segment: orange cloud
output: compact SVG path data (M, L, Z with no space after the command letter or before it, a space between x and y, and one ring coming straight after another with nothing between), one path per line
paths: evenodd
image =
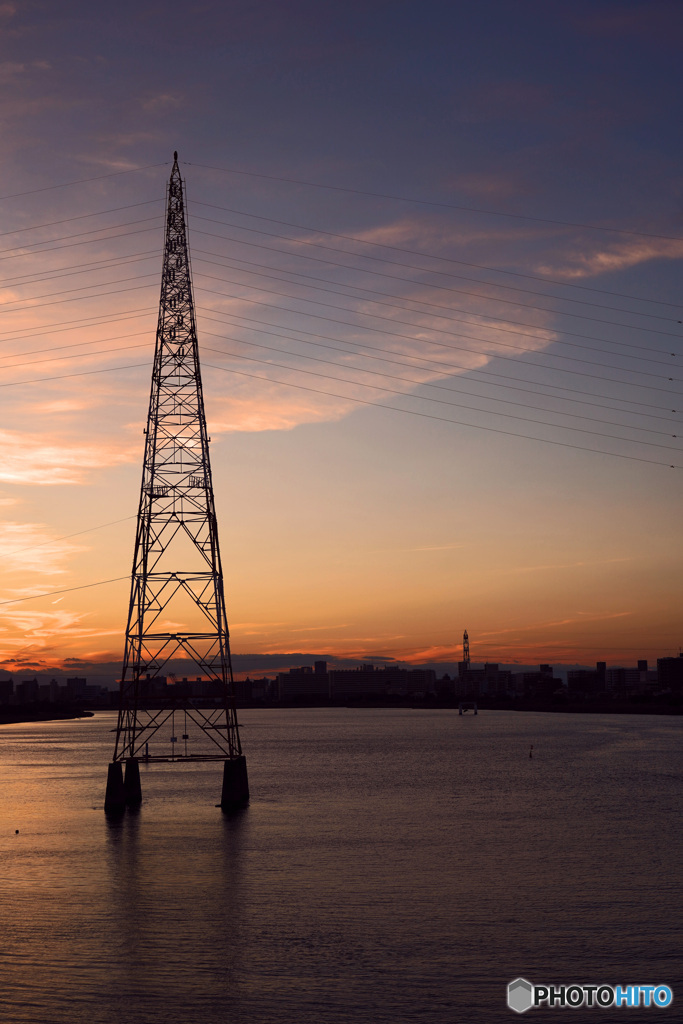
M83 641L106 636L120 635L121 630L86 627L81 624L86 615L65 610L61 611L31 611L23 609L20 610L3 610L0 628L0 660L5 661L38 653L63 652L71 649L75 643L80 651Z
M643 239L621 241L589 251L585 249L570 251L558 257L555 262L545 262L536 266L537 272L551 276L560 276L572 279L588 278L629 268L654 260L676 260L683 257L683 241L675 239Z
M0 482L16 484L50 485L83 483L87 470L126 463L139 459L139 450L104 444L100 445L74 445L66 442L58 444L41 435L30 435L15 431L0 430L0 447L3 452L3 459L0 465Z
M18 571L22 573L30 572L48 575L55 575L65 572L64 561L71 555L86 549L64 540L60 540L51 536L48 528L41 524L9 522L0 522L0 561L4 570L9 572Z

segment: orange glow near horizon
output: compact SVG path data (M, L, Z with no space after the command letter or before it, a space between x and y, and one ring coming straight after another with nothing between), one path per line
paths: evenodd
M612 455L589 452L606 411L586 406L587 434L581 435L562 406L555 426L543 426L553 399L537 388L558 388L552 369L531 393L524 375L559 342L555 318L545 308L526 309L524 329L502 325L511 314L508 299L483 292L449 298L442 277L436 297L421 273L399 278L402 305L373 307L372 331L362 331L370 300L360 299L340 323L281 309L264 284L227 283L219 294L200 257L194 264L200 346L233 653L354 659L391 658L410 664L460 661L462 630L470 630L473 661L526 664L626 664L678 653L681 631L680 471L646 461L654 452L641 441L615 443ZM92 266L74 272L85 293L72 305L67 291L55 300L39 275L72 275L76 249L21 253L21 273L31 282L1 287L4 316L0 368L5 414L0 434L0 665L9 671L69 672L69 664L115 664L122 655L157 304L162 225L160 201L134 241L107 229L90 252ZM452 227L432 213L399 217L355 231L358 243L455 254L455 259L493 261L495 253L532 272L597 283L606 272L681 259L683 242L597 241L557 235L537 254L542 229ZM281 255L283 273L299 273L298 257L331 240L322 233L301 230ZM504 401L475 390L498 385L511 368L518 376ZM114 259L122 289L100 293L111 270ZM249 327L255 311L266 328Z

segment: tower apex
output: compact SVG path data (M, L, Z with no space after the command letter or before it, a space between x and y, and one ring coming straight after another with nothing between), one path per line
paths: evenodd
M199 357L188 248L184 190L176 153L167 190L166 228L159 313L140 496L114 754L108 777L104 810L117 811L142 802L138 762L152 763L225 761L221 806L228 810L248 802L248 780L236 715L234 686ZM176 684L175 675L189 661L201 673L194 682Z

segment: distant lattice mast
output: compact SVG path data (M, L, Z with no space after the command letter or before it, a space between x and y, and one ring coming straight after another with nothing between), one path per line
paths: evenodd
M463 639L463 663L466 670L470 668L470 650L468 632L467 630L464 630Z
M176 153L168 187L161 295L146 436L114 758L110 768L106 805L111 809L141 800L138 761L225 761L222 805L245 803L248 798L246 763L242 754L235 709L232 668L197 339L185 214L184 191ZM190 684L166 686L174 659L190 660L199 671L204 700L189 692ZM176 714L182 715L184 754L177 749ZM199 739L187 753L190 727ZM120 769L126 763L125 785Z

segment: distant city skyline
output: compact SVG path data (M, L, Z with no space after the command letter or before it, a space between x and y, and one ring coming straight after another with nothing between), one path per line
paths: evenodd
M470 630L473 662L629 665L678 653L683 640L681 269L683 238L678 111L683 13L675 4L590 2L553 6L490 0L471 8L427 0L427 4L204 4L188 26L185 8L171 0L162 19L144 3L102 10L77 0L65 10L0 3L2 251L0 255L0 667L11 671L71 672L70 665L115 665L122 657L160 281L165 186L175 149L187 187L194 288L232 651L236 656L391 659L411 665L458 662L463 628Z
M384 658L342 658L326 653L293 652L289 653L262 655L256 654L238 654L233 656L234 678L239 681L249 677L275 676L305 666L312 667L323 660L331 670L350 670L372 664L375 668L430 669L439 677L446 675L457 676L462 664L461 659L438 661L410 662ZM18 681L35 677L46 683L51 678L65 679L70 676L85 676L88 680L117 688L121 670L120 659L104 662L91 662L74 659L59 669L39 664L14 667L0 664L0 680L11 678ZM662 658L681 656L664 654L654 659L627 659L619 662L604 659L583 663L505 661L493 658L471 661L471 669L476 670L483 669L485 665L497 665L502 671L519 672L537 671L544 663L566 682L568 674L573 671L593 671L598 663L603 662L609 670L634 669L645 660L650 670L656 670L657 662ZM178 678L195 678L200 675L194 663L188 660L172 660L170 671Z

